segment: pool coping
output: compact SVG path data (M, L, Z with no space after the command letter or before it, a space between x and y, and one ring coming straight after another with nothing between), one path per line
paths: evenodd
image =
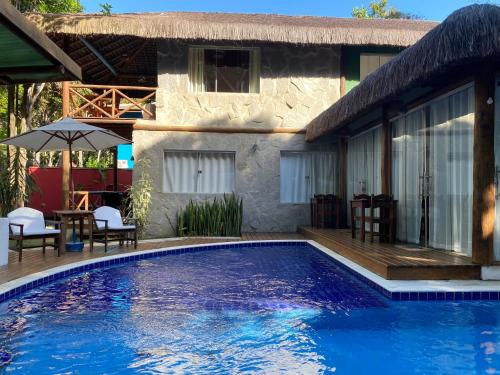
M98 268L140 260L153 258L175 254L202 251L245 247L250 245L259 247L268 246L287 246L300 244L306 247L310 246L329 256L338 265L388 298L394 301L439 301L462 300L500 300L500 281L464 280L387 280L379 276L328 248L312 240L262 240L258 241L240 241L170 247L138 251L128 253L111 255L99 258L85 260L52 268L13 280L0 285L0 303L29 290L72 275Z

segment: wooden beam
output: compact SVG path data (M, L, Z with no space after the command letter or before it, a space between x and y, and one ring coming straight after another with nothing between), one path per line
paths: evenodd
M52 64L48 66L30 66L18 67L0 68L0 76L6 76L20 74L31 74L50 73L54 73L65 74L65 70L64 66L60 65L53 66Z
M475 112L473 158L473 192L472 223L472 258L474 262L483 265L490 265L494 262L493 251L493 241L495 221L495 173L494 126L495 70L491 67L485 67L475 76Z
M381 160L381 186L382 194L390 195L392 192L392 128L391 123L389 119L387 110L384 106L382 118L382 126L381 153L382 151Z
M137 122L133 126L133 130L158 131L168 131L191 132L200 132L223 133L239 133L262 134L305 134L305 128L288 128L284 127L280 128L261 128L243 127L239 128L233 127L200 126L195 126L191 125L187 126L181 125L172 125L148 124Z
M346 49L345 47L341 47L340 66L340 97L343 97L346 93L346 74L345 69L346 71L346 66L345 57Z
M113 159L113 191L118 191L118 149L119 148L115 147L112 149Z
M80 40L101 62L114 76L117 76L118 74L114 68L106 59L92 44L82 37L79 37Z
M341 136L339 139L339 192L338 194L342 201L341 211L341 226L346 228L347 224L347 213L348 201L352 198L347 196L347 159L348 145L347 138Z
M63 151L62 154L62 209L69 209L69 200L70 166L70 158L69 151ZM63 117L67 117L69 115L70 105L69 82L66 81L62 83L62 111Z

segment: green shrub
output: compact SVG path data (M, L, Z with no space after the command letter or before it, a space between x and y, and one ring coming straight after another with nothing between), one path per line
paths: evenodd
M196 203L190 201L184 210L179 210L177 216L177 236L221 236L226 237L241 236L241 231L243 212L243 201L234 194L226 195L221 199L216 197L213 201L209 201Z
M135 180L132 186L130 186L127 192L128 196L126 204L127 208L127 215L129 219L134 219L137 226L138 237L141 239L144 237L146 228L149 222L151 207L151 193L153 189L153 183L150 171L150 163L148 159L141 159L136 164L136 170L141 172L140 177Z

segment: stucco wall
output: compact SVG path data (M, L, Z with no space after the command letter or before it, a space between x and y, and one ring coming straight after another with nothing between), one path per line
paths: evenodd
M194 93L189 91L188 62L188 45L169 41L159 42L158 60L158 84L156 116L158 123L173 125L202 125L236 127L245 126L272 127L302 127L337 100L340 95L340 82L339 77L340 51L339 47L308 47L284 45L248 45L261 47L261 77L259 94L207 93Z
M302 204L280 204L280 151L315 149L333 150L334 145L328 143L312 145L305 143L303 134L229 134L178 132L134 131L134 159L149 158L154 184L151 223L148 229L148 235L157 237L174 235L174 231L169 223L169 219L175 226L177 210L186 206L190 199L197 201L214 198L212 194L182 194L164 193L162 184L163 172L163 151L168 150L223 150L235 152L236 182L236 193L243 198L244 206L243 230L263 232L272 231L295 231L298 225L306 225L310 223L309 206ZM140 170L134 170L134 178L140 177Z
M223 127L235 129L239 127L275 128L280 127L302 127L337 100L340 94L339 77L340 48L334 47L310 47L275 45L261 45L261 71L260 94L193 93L189 91L187 44L165 41L159 43L158 63L157 124ZM163 193L163 151L168 150L207 150L236 152L236 193L244 199L243 231L296 231L296 226L310 223L308 204L280 204L280 150L332 149L332 144L306 144L303 134L238 134L143 131L135 130L133 136L135 161L144 158L150 159L154 182L153 201L149 236L159 236L174 235L172 226L176 226L176 211L187 204L190 199L196 200L212 199L214 195L176 194ZM134 178L140 175L140 170L135 170Z

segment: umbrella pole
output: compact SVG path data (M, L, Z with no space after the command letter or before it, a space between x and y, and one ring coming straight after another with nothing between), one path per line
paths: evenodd
M72 189L73 181L72 183L73 174L72 155L72 143L71 141L68 143L69 147L69 166L70 164L69 173L69 189L70 201L74 203L74 193ZM75 207L71 207L72 210Z

